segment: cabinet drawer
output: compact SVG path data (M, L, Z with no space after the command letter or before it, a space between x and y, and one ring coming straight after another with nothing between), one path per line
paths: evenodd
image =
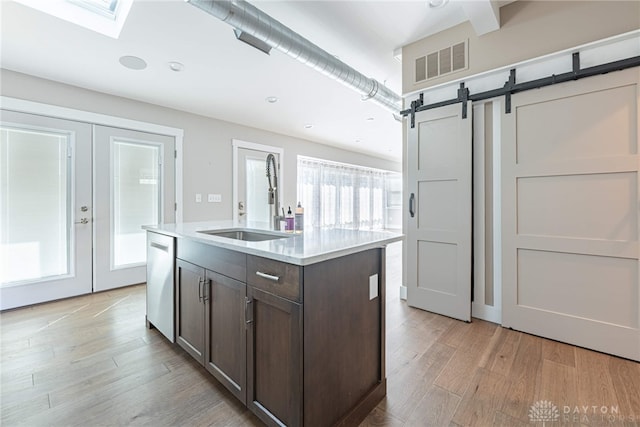
M300 284L302 277L301 267L295 265L255 256L247 255L247 282L249 285L275 295L294 301L301 302L301 286Z
M194 241L187 239L179 238L177 241L177 253L176 257L183 260L242 282L246 282L246 254Z

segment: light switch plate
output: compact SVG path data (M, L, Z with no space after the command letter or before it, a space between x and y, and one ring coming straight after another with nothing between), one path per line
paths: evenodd
M218 203L222 201L222 199L221 194L208 194L208 202L213 202Z
M375 274L369 277L369 299L372 300L378 297L378 274Z
M202 194L198 193L196 193L195 196L195 202L197 203L201 203L202 201Z

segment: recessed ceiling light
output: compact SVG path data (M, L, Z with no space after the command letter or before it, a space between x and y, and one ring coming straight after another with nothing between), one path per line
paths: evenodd
M370 117L366 118L366 121L373 121L375 120L374 117Z
M123 56L119 58L119 62L125 67L134 70L142 70L147 67L147 63L142 59L138 57L134 56Z
M182 63L175 61L171 61L167 64L169 64L169 67L172 71L179 72L183 70L184 66Z
M270 97L265 98L265 101L269 103L274 103L278 102L279 99L277 97L273 96L268 96Z
M428 3L429 7L432 8L439 8L443 7L447 4L449 0L429 0Z
M362 140L358 138L356 139L355 140L356 143L360 143L361 141Z
M305 124L304 127L305 129L309 129L313 128L313 124Z

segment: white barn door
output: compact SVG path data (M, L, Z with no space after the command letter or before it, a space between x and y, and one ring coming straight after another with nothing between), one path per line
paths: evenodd
M410 214L408 222L407 243L407 302L411 306L470 322L471 310L472 192L472 106L468 105L468 118L462 119L462 104L455 105L420 112L415 115L415 128L408 128L408 189L410 196Z
M638 109L640 72L636 68L628 70L513 95L511 113L502 116L503 278L503 326L640 361L639 201Z

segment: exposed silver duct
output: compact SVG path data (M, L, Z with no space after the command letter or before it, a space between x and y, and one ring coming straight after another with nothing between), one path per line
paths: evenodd
M186 0L191 4L227 23L236 29L246 33L274 48L359 92L363 99L370 99L388 109L397 115L402 105L401 97L374 79L369 78L343 62L247 2L243 0L226 1L222 0Z

